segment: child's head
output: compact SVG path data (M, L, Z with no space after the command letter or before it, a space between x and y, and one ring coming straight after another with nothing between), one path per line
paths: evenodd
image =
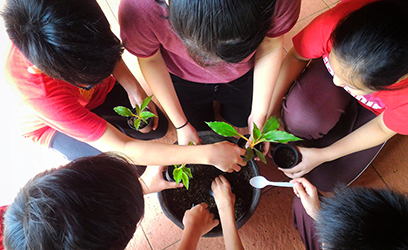
M378 250L392 249L397 250L408 249L408 196L386 189L373 189L360 187L358 188L348 188L344 187L335 189L333 197L327 197L323 199L316 224L320 240L324 245L324 249L333 250L343 249Z
M25 57L41 71L51 77L63 80L75 85L83 85L91 87L99 83L113 72L115 66L121 58L123 47L120 41L112 32L109 24L98 4L95 0L7 0L2 14L7 32L12 41Z
M387 89L391 85L402 79L408 75L408 11L408 1L404 0L384 0L371 3L353 12L347 16L340 22L332 33L331 38L333 42L333 48L330 56L334 53L338 63L341 67L340 73L335 72L351 86L360 86L368 90L375 91Z
M14 201L8 208L4 217L4 244L7 250L41 249L124 249L134 233L137 225L144 212L144 205L143 192L135 168L124 158L110 154L104 154L96 156L81 158L57 169L53 169L39 174L27 183L18 194Z
M222 60L229 63L238 63L254 52L261 43L270 27L275 5L275 0L221 0L217 1L211 0L169 0L169 19L173 28L180 37L186 46L192 58L202 65L214 63Z

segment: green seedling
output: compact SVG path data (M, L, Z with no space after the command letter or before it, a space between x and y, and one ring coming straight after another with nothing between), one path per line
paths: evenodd
M213 131L222 136L229 137L239 136L248 142L250 146L246 148L246 152L244 157L244 161L247 162L254 157L254 152L262 162L266 164L266 160L262 152L255 148L256 145L260 143L265 142L286 143L292 141L297 141L301 139L289 133L282 131L277 130L279 126L279 121L276 117L272 117L267 120L265 125L261 131L254 122L253 125L253 137L251 141L243 135L239 134L232 126L224 122L206 122L207 124Z
M176 165L178 164L174 165L175 169L173 171L173 175L174 179L178 185L181 181L182 181L187 190L189 189L189 178L193 178L191 171L192 170L188 167L186 167L186 164L184 164ZM189 145L195 145L191 141Z
M148 124L148 119L153 117L157 117L156 115L151 112L146 110L146 108L151 100L152 96L150 96L143 100L141 105L140 106L136 104L135 107L136 111L135 115L129 108L122 106L120 106L114 107L114 111L120 115L126 117L135 117L134 122L134 126L136 130L139 130L140 125L142 121L147 124Z

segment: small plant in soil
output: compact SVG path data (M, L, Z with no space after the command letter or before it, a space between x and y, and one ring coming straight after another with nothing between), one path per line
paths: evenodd
M146 124L145 126L149 123L148 120L149 119L153 117L157 117L157 116L146 109L152 97L153 96L150 96L143 100L141 105L140 106L136 104L135 107L136 112L134 114L129 108L122 106L120 106L114 107L114 111L120 115L126 117L133 117L134 122L134 126L136 130L140 130L139 129L142 123Z
M189 178L193 178L191 171L192 170L188 167L186 167L186 164L183 164L179 165L174 165L175 169L173 171L173 175L174 179L178 185L181 182L183 182L183 184L188 191L189 187Z
M189 178L193 178L191 169L188 167L186 167L186 164L176 164L175 166L174 164L173 177L174 179L177 184L178 184L181 182L183 182L183 184L186 188L188 191L189 187ZM194 145L193 141L188 144L190 145Z
M244 158L245 162L247 162L254 157L255 153L262 162L266 164L266 160L262 152L255 148L256 145L263 142L286 143L292 141L297 141L301 139L289 133L282 131L277 130L279 126L279 121L276 117L272 117L267 120L265 125L261 131L254 122L253 126L253 138L254 139L250 140L243 135L239 134L232 126L227 123L223 122L206 122L207 124L212 130L220 135L227 137L231 137L238 136L248 142L249 142L250 146L246 148L246 152Z

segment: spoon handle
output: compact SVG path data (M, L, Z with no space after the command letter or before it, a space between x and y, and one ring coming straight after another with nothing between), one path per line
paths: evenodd
M294 183L286 182L269 182L270 185L284 187L294 187Z

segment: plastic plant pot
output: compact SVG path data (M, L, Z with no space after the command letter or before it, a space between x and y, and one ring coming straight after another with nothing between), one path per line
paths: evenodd
M299 152L295 146L288 144L278 144L272 151L272 159L276 166L283 169L288 169L292 168L297 165L300 161L301 160L301 156Z

